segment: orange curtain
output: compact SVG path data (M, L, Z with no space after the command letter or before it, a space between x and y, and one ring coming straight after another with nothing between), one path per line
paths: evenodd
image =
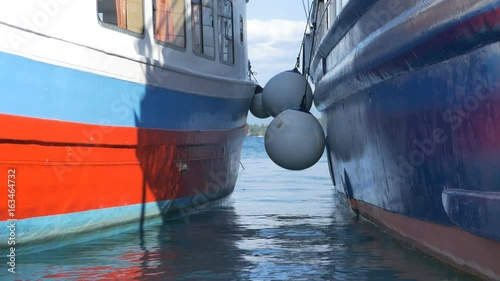
M115 0L116 2L117 21L117 25L122 28L126 29L127 27L127 0Z
M126 24L128 30L139 33L143 33L144 24L143 13L143 0L127 0L126 2L127 6L126 10L127 16Z
M173 9L172 0L156 0L156 16L155 14L156 19L155 28L156 39L165 42L169 43L173 43L175 39L175 29L173 17Z

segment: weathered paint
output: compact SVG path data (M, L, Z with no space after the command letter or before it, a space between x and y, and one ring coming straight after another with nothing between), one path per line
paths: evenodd
M457 227L451 226L445 226L426 221L410 218L402 214L391 212L385 210L358 200L355 204L357 211L365 217L373 221L393 235L397 238L405 241L423 252L433 256L443 262L454 265L460 270L466 271L474 275L479 276L487 280L496 280L500 279L500 267L498 267L498 253L500 250L500 244L496 241L476 236Z
M0 133L0 171L7 177L8 170L15 169L16 179L15 197L16 201L15 216L10 218L6 205L0 207L0 220L18 219L19 240L15 243L26 243L34 240L92 230L123 222L136 220L141 217L140 206L148 206L148 214L155 215L161 214L167 216L176 210L187 215L198 208L192 206L202 205L231 193L235 185L239 167L239 159L246 131L245 127L222 131L177 131L116 127L107 128L91 125L4 115L0 115L1 124L7 124ZM98 133L101 137L92 141L82 140L81 133L85 131ZM8 188L0 190L0 195L7 200ZM95 211L96 216L89 216L87 211ZM2 228L0 232L6 235L8 228ZM113 220L113 211L120 219ZM47 228L47 224L57 226L53 229Z
M15 211L11 217L6 205L0 206L0 221L16 219L17 244L86 232L155 215L164 215L164 219L177 212L184 214L199 210L208 201L213 201L228 194L233 190L237 176L249 105L256 85L248 79L248 55L245 23L238 43L234 43L234 63L222 63L217 50L213 59L193 54L191 25L186 25L186 49L174 48L158 44L153 33L153 10L144 7L145 33L136 36L99 24L95 1L54 1L50 5L36 0L25 0L0 10L0 42L0 173L6 177L15 170ZM246 1L232 1L234 19L246 18ZM7 200L8 188L2 188L0 195ZM0 235L7 237L8 228L1 228ZM46 15L47 21L39 22Z
M17 245L90 231L155 215L164 215L165 219L173 213L190 214L206 203L220 198L232 192L237 178L241 150L246 131L246 118L251 96L220 97L190 93L132 82L51 64L15 55L0 52L0 58L4 67L0 68L2 99L0 106L0 171L7 180L8 170L15 169L15 216L9 216L7 204L0 206L0 220L17 219ZM220 81L221 86L229 92L234 87L226 81ZM8 188L0 190L2 198L8 199ZM0 234L8 237L7 228L1 228ZM252 92L254 88L248 85L248 91ZM51 229L48 225L58 226Z
M438 257L447 256L442 260L474 274L493 279L500 279L500 265L490 260L500 260L500 251L490 251L500 247L500 210L499 206L500 180L498 173L500 166L500 47L500 1L467 1L458 3L454 1L406 1L384 0L366 2L351 0L322 41L313 61L312 73L315 84L315 104L327 117L327 137L331 174L337 190L345 196L351 207L427 252ZM424 225L440 238L427 242L420 229L410 225ZM461 248L466 239L489 242L474 244L479 248L472 252ZM397 216L400 223L388 222L384 217ZM374 212L385 213L377 217Z

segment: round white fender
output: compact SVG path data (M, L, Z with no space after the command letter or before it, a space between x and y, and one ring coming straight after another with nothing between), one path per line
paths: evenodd
M305 77L296 69L287 71L278 74L269 80L266 84L263 91L263 101L265 109L271 116L275 117L285 110L300 107L304 93L306 93L306 107L308 111L312 108L313 97L311 88Z
M261 86L257 86L255 93L251 101L250 110L250 111L255 117L263 119L270 117L270 115L266 110L263 103L263 89Z
M273 162L283 168L291 170L302 170L313 166L321 157L323 153L325 145L325 137L323 129L320 123L312 114L298 110L289 109L282 112L271 122L266 131L265 136L265 144L266 152Z

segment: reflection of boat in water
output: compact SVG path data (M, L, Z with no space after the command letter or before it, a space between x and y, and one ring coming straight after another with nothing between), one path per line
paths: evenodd
M369 218L392 233L439 259L467 272L486 278L500 280L500 194L498 171L500 165L499 118L500 28L500 2L496 0L476 1L448 1L339 0L335 1L315 1L315 39L306 39L307 44L314 42L310 73L315 86L315 104L327 118L327 146L332 178L337 190L342 193L354 210Z
M148 226L144 236L137 235L137 228L110 237L94 240L90 246L86 243L73 243L64 247L22 256L24 266L20 272L23 277L30 276L32 280L45 279L66 280L207 280L212 278L220 280L221 276L226 280L247 280L245 269L251 267L252 263L244 259L248 252L240 249L237 244L243 239L247 230L237 224L237 215L232 207L222 207L214 211L208 211L190 218L191 222L187 225L181 220L175 220L167 224L156 222ZM40 266L40 264L50 264L50 266Z
M245 31L246 2L242 0L205 0L201 1L165 0L150 0L46 1L28 0L1 4L0 17L0 91L0 170L4 177L13 180L0 191L1 197L11 200L13 209L5 204L0 207L0 220L16 219L16 244L93 230L161 214L167 216L171 213L191 214L203 208L207 202L223 197L232 192L238 174L240 154L246 131L246 116L255 86L248 78L247 41ZM0 230L1 236L8 237L7 228Z

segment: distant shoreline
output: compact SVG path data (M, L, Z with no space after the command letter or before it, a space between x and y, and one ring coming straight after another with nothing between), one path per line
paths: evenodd
M248 125L248 131L247 136L256 137L263 137L265 134L267 127L267 125L262 124L260 125Z

